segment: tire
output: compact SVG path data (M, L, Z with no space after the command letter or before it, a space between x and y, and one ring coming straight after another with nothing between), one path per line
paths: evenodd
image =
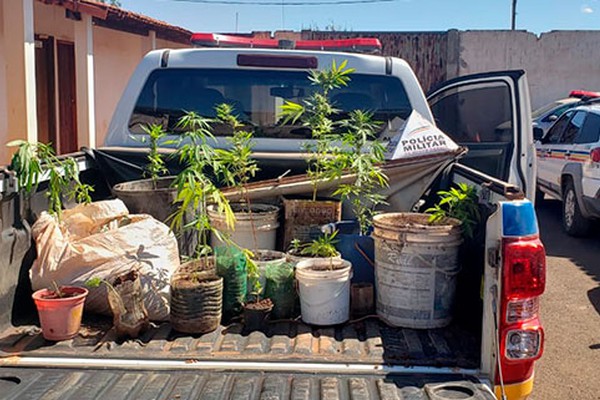
M568 235L578 237L584 236L589 233L591 225L591 221L585 218L581 213L580 207L578 203L574 186L572 182L568 182L563 192L562 211L563 228Z

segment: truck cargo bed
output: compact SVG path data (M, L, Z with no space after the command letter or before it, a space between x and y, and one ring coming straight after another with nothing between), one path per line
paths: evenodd
M245 332L242 324L233 324L227 327L222 326L212 333L196 336L184 335L173 331L168 323L154 326L135 340L117 340L110 328L112 324L108 318L88 317L84 321L79 335L71 340L55 343L44 340L38 328L32 325L13 328L3 333L0 339L0 356L71 357L95 357L131 359L222 360L346 363L359 363L385 365L448 367L475 369L479 367L480 342L475 334L455 323L446 328L426 330L419 330L389 327L374 317L332 328L315 328L296 321L272 322L265 331Z

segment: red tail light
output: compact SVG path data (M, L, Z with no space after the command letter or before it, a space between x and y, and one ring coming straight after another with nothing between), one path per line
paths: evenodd
M544 332L539 319L539 297L545 291L546 272L545 249L539 238L535 236L529 238L503 239L503 272L501 301L500 334L500 361L504 384L522 382L530 378L533 372L534 361L540 358L543 352ZM496 383L499 383L500 374L496 374Z
M538 238L530 240L505 241L504 246L504 268L503 291L506 299L531 297L540 295L544 292L545 286L545 250L543 245Z
M590 153L590 157L592 161L597 163L600 162L600 148L593 148Z

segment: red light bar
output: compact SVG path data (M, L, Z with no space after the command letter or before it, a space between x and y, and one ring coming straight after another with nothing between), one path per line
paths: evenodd
M596 92L579 90L574 90L569 93L569 97L580 98L580 99L587 98L587 99L600 97L600 93Z
M206 47L251 48L260 48L275 49L283 47L278 39L260 39L231 35L224 35L208 33L196 33L191 36L191 42L193 45ZM382 47L381 42L376 38L353 38L351 39L319 40L300 40L295 42L293 48L300 50L322 50L363 52L372 53L381 51ZM285 41L286 49L290 41Z

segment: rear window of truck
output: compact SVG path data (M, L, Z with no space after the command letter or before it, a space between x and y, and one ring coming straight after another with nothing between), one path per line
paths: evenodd
M143 134L142 126L149 124L161 124L169 133L176 134L180 132L177 123L186 112L193 111L208 118L216 116L215 108L218 104L227 103L233 106L234 110L240 121L253 128L255 137L272 138L306 138L310 136L310 130L290 125L282 125L281 106L287 100L299 103L316 89L310 80L307 71L240 70L208 69L164 69L154 71L148 78L138 98L129 122L129 129L132 134ZM374 113L374 119L378 121L388 121L397 117L405 119L410 115L412 108L402 83L397 77L381 75L352 74L349 85L331 92L330 100L339 111L339 117L352 110L359 109ZM230 135L229 127L214 125L214 134L218 136Z

